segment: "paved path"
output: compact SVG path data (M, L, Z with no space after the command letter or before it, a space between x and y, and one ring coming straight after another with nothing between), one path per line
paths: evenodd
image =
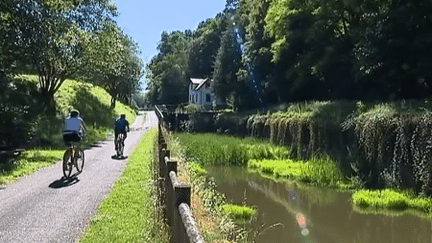
M121 172L126 160L114 160L110 158L114 153L113 138L98 144L94 147L85 151L85 164L83 172L72 179L65 181L62 177L62 170L60 162L5 186L0 186L0 242L10 243L17 242L21 243L40 242L74 242L79 236L83 228L89 221L101 201L111 188L112 184ZM129 154L141 136L149 127L157 125L157 118L154 112L146 112L148 118L144 121L142 116L137 117L125 142L125 156Z

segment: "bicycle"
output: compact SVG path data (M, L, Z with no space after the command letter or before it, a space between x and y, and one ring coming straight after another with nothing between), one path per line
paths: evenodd
M78 172L82 172L84 164L85 159L84 154L84 152L81 148L78 155L75 153L76 149L76 146L79 144L76 142L70 142L69 146L66 150L63 157L63 173L66 178L69 178L71 174L74 165Z
M121 157L123 156L124 146L125 137L123 133L119 133L117 137L116 144L115 142L116 150L117 157Z

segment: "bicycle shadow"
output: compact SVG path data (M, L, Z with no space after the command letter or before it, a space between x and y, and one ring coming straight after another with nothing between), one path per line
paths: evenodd
M129 157L127 156L119 156L113 155L110 157L114 160L125 160Z
M80 172L76 172L68 178L65 178L64 176L60 179L53 182L49 185L50 188L57 189L70 186L75 184L79 182L80 181L77 176L81 173Z

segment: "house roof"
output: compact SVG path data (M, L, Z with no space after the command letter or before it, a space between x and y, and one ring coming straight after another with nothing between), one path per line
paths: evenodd
M198 86L193 90L197 91L198 90L208 81L212 82L214 80L209 79L211 78L202 79L190 78L190 79L193 84L197 84Z

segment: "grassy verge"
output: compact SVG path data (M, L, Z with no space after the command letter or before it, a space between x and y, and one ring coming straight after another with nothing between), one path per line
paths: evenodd
M429 218L432 213L432 199L428 198L421 198L407 191L402 191L393 189L373 190L362 189L357 191L351 196L354 207L360 211L367 212L378 212L384 210L395 213L408 211L422 217L427 217Z
M157 130L153 129L146 133L128 159L126 168L114 184L112 190L103 201L100 205L97 212L93 217L88 227L79 242L169 242L167 230L157 212L154 191L155 193L155 185L153 177L154 170L153 168L154 152L153 147Z
M34 149L25 151L21 154L18 160L0 164L0 184L8 183L20 177L34 172L41 168L48 166L57 162L63 157L64 150L52 149Z
M217 191L216 183L207 177L207 171L202 165L194 160L187 159L185 156L186 149L190 147L180 143L180 139L176 138L170 133L166 135L168 143L168 147L171 151L173 157L177 157L179 162L178 166L179 178L181 181L189 183L193 187L191 198L191 207L199 228L204 238L205 242L220 242L224 243L233 242L248 242L247 237L247 233L243 228L236 225L233 215L229 211L223 210L223 206L227 204L225 196ZM188 136L186 133L182 135Z

